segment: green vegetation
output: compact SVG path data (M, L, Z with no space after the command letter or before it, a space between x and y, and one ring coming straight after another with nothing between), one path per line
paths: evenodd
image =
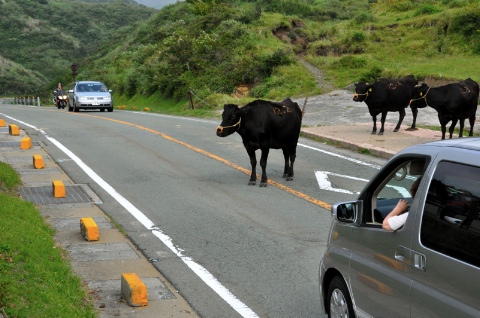
M69 66L73 63L97 52L100 46L119 29L128 29L138 22L149 18L156 10L135 4L134 0L124 1L99 1L93 2L58 0L1 0L0 5L0 26L2 41L0 48L0 95L27 94L45 95L56 87L56 81L69 82L72 78Z
M135 106L155 101L152 110L168 112L189 109L187 100L188 92L194 92L198 108L217 109L225 102L244 103L255 98L279 100L288 97L305 97L325 92L325 87L341 88L359 80L374 81L384 77L397 77L413 74L420 80L432 78L448 81L462 80L468 77L479 80L477 71L480 67L480 0L343 0L186 0L163 8L153 14L145 12L151 18L132 21L132 14L122 26L116 19L109 19L109 23L91 22L105 20L87 18L65 29L73 28L78 36L65 37L65 47L75 47L73 57L85 57L77 61L80 67L78 79L93 79L102 81L113 90L118 105ZM32 48L25 49L16 60L11 51L7 58L39 73L31 74L51 80L53 75L34 69L20 57L39 56ZM100 5L118 18L122 16L121 10L136 7L118 0L112 3ZM328 86L317 83L315 74L305 67L306 62L318 69ZM96 14L88 10L100 4L83 3L81 10L71 10L67 13L85 11L87 16ZM80 36L80 30L103 30L102 37ZM65 0L48 0L49 4L62 8L73 5ZM66 69L58 78L67 83L71 81L70 70ZM249 88L242 94L238 93L239 86ZM65 52L65 62L73 59ZM35 0L20 0L19 3L29 3ZM72 19L60 19L60 25ZM7 42L16 37L9 33ZM35 9L40 12L41 5L37 3ZM42 65L48 65L45 60L41 60ZM80 5L81 1L77 0L73 3Z
M154 95L161 98L160 102L170 98L176 101L185 101L188 91L193 91L199 100L207 101L199 106L217 109L226 101L240 104L255 98L282 99L288 96L301 97L322 93L314 77L300 61L307 61L322 71L326 80L341 88L359 80L374 81L384 77L397 77L413 74L420 80L432 77L447 80L461 80L469 77L476 79L476 71L480 66L478 55L480 9L479 0L449 1L418 0L414 1L340 1L332 0L236 1L191 0L164 8L130 34L123 34L121 42L108 43L109 51L104 50L94 57L81 75L84 79L95 77L103 79L128 106L133 95L137 103L139 98ZM241 85L249 87L248 94L239 100L234 92ZM181 102L180 109L188 109L188 103Z
M62 317L95 317L96 313L92 302L88 297L79 278L74 275L67 259L65 259L64 252L56 246L53 237L53 230L49 227L33 204L20 199L17 192L17 188L21 182L16 172L7 164L0 162L0 229L0 293L0 313L4 313L8 317L58 317L60 312Z
M319 26L325 36L311 43L308 59L311 63L326 71L328 77L341 87L358 80L375 80L381 77L394 77L414 74L418 79L432 78L448 80L462 80L468 77L479 80L476 70L480 65L478 46L480 39L479 25L480 19L480 8L478 0L466 1L431 1L427 0L411 1L380 1L370 4L368 13L375 17L370 21L357 23L363 19L353 19Z

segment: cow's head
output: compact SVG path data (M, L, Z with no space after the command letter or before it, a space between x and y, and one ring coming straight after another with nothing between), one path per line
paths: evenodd
M421 84L417 85L416 85L413 90L412 95L410 102L410 106L414 108L422 108L428 105L427 104L426 98L428 93L430 89L428 85L424 83Z
M217 128L216 132L217 136L222 137L228 136L236 131L240 128L241 121L241 117L243 113L241 109L239 109L238 105L230 104L224 104L224 110L222 114L222 122Z
M372 91L372 87L373 85L363 82L356 82L355 85L355 93L353 97L353 101L357 102L361 102L365 101L368 97L369 93L373 92Z

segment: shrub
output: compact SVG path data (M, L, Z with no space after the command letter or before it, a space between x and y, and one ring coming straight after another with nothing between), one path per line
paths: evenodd
M361 75L359 79L361 81L372 83L378 81L382 76L383 70L380 68L376 66L374 66L369 70Z
M359 58L352 55L346 55L344 56L343 56L332 64L333 67L340 68L346 68L355 69L364 67L367 63L367 61L363 58Z
M360 32L356 31L358 32L354 32L351 38L351 39L354 43L357 42L364 42L366 38L367 37L363 34L365 33Z
M361 24L369 22L374 22L377 20L375 16L371 13L367 12L361 12L354 17L354 20L356 24Z
M475 53L480 53L480 9L477 8L476 10L464 11L451 19L451 22L448 29L448 33L451 35L457 34L461 36L465 40L466 44L470 46L472 51Z
M425 4L416 10L414 15L416 16L426 14L432 14L440 12L442 10L435 6L430 4Z

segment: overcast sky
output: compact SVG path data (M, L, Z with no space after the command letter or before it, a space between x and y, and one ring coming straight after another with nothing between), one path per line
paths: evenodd
M155 8L159 9L166 5L175 3L178 1L176 0L134 0L137 2L146 6Z

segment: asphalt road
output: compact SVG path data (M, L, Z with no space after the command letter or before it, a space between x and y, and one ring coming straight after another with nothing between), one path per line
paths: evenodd
M281 178L283 170L283 156L280 150L270 152L267 169L268 176L274 183L265 188L248 185L249 159L238 135L222 138L215 136L216 120L203 120L127 111L71 113L53 108L5 105L0 105L0 117L15 122L31 136L42 141L49 154L77 184L89 184L103 202L100 207L120 224L132 240L203 317L321 317L318 296L318 264L326 244L326 240L331 221L328 205L341 201L352 200L385 161L301 138L298 146L294 182L287 182ZM155 230L145 228L135 211L140 212L154 222ZM85 165L105 182L99 182L85 171ZM58 143L69 150L78 160L73 159L59 148ZM118 201L118 194L126 200Z

